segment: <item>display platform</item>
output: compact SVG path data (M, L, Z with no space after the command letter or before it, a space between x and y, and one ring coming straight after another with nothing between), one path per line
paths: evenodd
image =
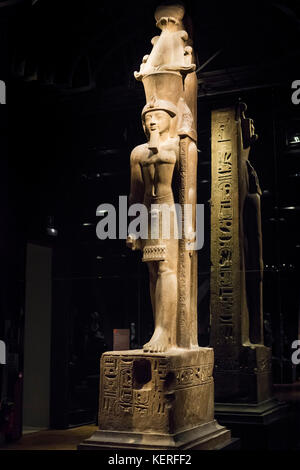
M289 448L288 416L289 406L285 403L272 398L258 404L218 403L215 404L215 416L219 423L227 427L231 430L233 437L239 437L241 442L241 450L248 450L253 449L262 450L284 450Z
M90 449L105 449L114 448L151 450L158 449L213 449L231 443L231 432L218 424L214 418L213 367L213 350L209 348L196 348L192 350L177 349L163 353L145 353L141 350L108 352L101 357L100 397L99 412L99 430L90 438L86 440L79 446L79 450Z

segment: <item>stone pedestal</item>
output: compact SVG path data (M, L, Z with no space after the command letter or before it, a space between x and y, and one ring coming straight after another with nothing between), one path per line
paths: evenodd
M290 434L290 422L288 414L288 405L273 398L256 404L215 403L215 416L221 424L227 427L231 430L233 436L239 436L241 443L242 450L286 450L290 448L290 444L289 440Z
M214 376L216 385L215 396L215 401L224 403L257 404L269 400L272 395L271 358L271 349L261 345L250 345L244 344L238 348L229 348L224 345L223 357L219 353L215 365Z
M230 443L231 439L230 432L214 420L214 384L212 375L213 367L213 350L209 348L198 348L193 350L175 349L165 353L145 353L140 350L117 352L108 352L102 355L101 364L99 418L99 429L95 434L80 445L78 449L140 449L144 450L169 449L213 449Z

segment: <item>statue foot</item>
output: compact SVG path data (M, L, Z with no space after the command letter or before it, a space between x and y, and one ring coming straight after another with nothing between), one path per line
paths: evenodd
M164 352L172 347L170 340L167 333L160 329L160 331L159 332L155 332L149 342L144 345L143 348L144 352Z

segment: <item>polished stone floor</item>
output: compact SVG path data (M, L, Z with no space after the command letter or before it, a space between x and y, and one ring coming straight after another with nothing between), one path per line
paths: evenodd
M23 434L22 438L18 441L1 446L0 450L72 450L76 450L78 445L85 439L91 436L97 429L97 425L87 425L70 429L62 430L46 430L28 433Z

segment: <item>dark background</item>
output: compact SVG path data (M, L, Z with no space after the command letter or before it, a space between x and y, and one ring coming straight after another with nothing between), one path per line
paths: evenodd
M0 107L0 199L2 219L0 241L0 338L6 341L9 353L18 355L18 365L11 365L9 379L5 386L2 379L2 396L16 402L15 384L22 372L26 282L26 249L28 242L52 249L51 401L50 420L52 427L66 427L96 420L100 356L103 351L112 349L113 329L135 326L130 347L141 347L150 336L153 326L148 290L147 269L140 261L140 255L129 251L122 240L99 241L95 234L97 206L102 203L118 204L118 197L129 193L129 156L132 148L145 141L140 119L144 98L143 86L133 78L133 71L138 70L143 56L151 50L150 38L158 34L153 15L158 2L150 0L121 2L51 0L0 2L0 78L7 82L7 105ZM199 81L198 112L198 203L205 203L205 245L199 253L199 343L204 346L209 343L209 313L210 227L208 202L210 198L210 113L213 108L229 106L241 100L248 104L247 115L254 119L259 139L252 151L250 159L258 174L263 192L262 201L263 246L265 267L264 286L265 340L273 350L273 381L278 384L291 383L297 379L297 371L291 362L291 343L299 336L299 209L300 146L292 142L300 133L300 107L291 103L291 83L299 78L300 6L292 1L255 2L201 2L192 0L184 2L193 27L188 20L189 33L193 37ZM48 228L57 230L55 237Z

